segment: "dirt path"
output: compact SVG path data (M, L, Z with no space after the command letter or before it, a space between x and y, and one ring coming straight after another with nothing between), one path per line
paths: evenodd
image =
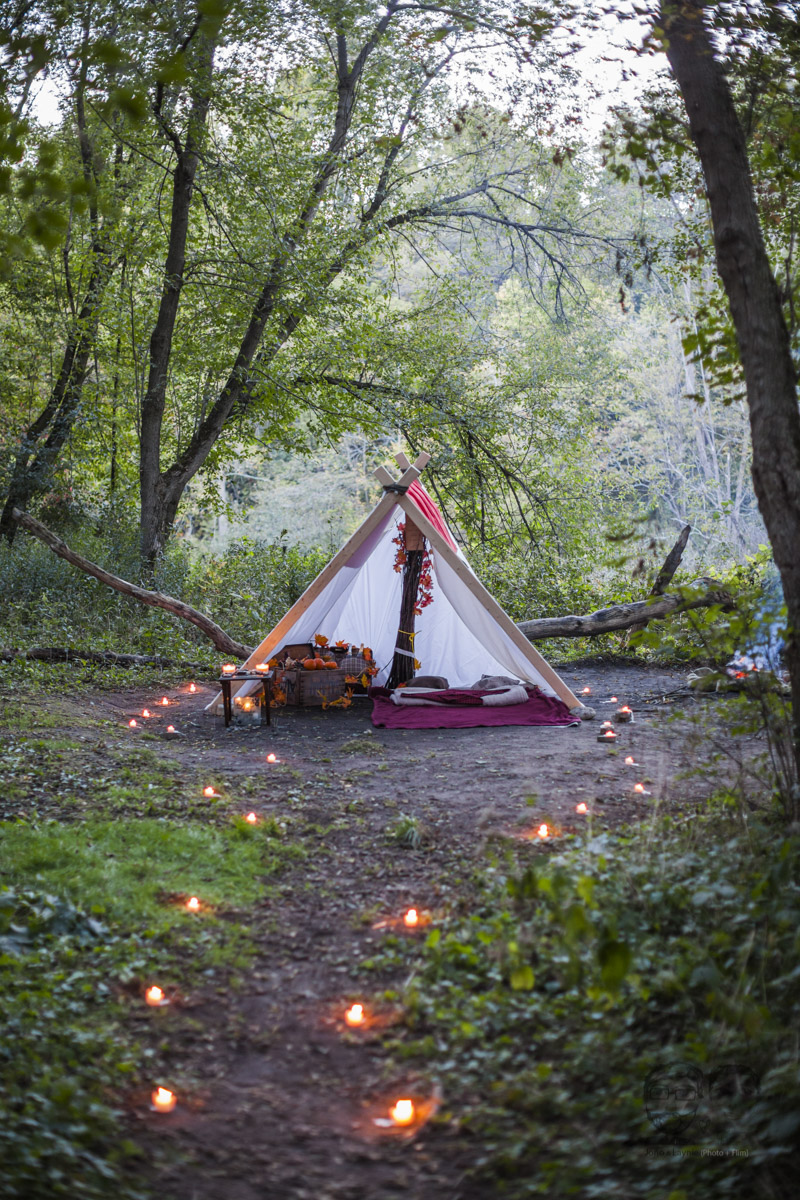
M253 916L259 947L258 961L245 987L231 995L198 995L188 1013L169 1015L163 1029L174 1033L174 1065L197 1082L192 1097L167 1119L151 1114L143 1104L131 1114L132 1135L162 1162L152 1181L154 1193L168 1200L386 1200L395 1196L459 1200L476 1195L463 1180L475 1148L460 1142L456 1121L430 1124L411 1140L374 1124L396 1095L413 1091L415 1082L407 1064L393 1064L377 1033L347 1030L341 1018L347 1003L392 983L358 969L388 933L374 926L412 906L437 913L468 902L470 874L484 865L486 839L534 830L543 822L565 833L587 820L574 811L580 801L588 805L596 828L644 818L658 805L686 808L713 790L711 781L681 775L695 764L697 744L708 737L727 741L713 730L714 701L686 698L682 673L642 668L594 667L562 672L574 690L590 685L599 719L568 730L512 728L417 732L372 730L367 701L349 711L296 710L281 714L273 730L227 730L201 713L210 690L180 700L182 740L165 740L162 751L209 772L223 772L234 796L237 778L264 775L261 792L247 797L245 809L290 818L311 853L278 882ZM597 743L599 720L613 712L612 694L631 705L636 715L614 752ZM401 815L413 819L421 848L405 848L386 833L402 828ZM105 699L106 704L134 714L147 697L130 694ZM558 841L531 841L529 853L548 853ZM633 783L642 781L651 795L635 796ZM670 716L677 702L686 708L680 720ZM727 745L749 755L758 745ZM270 750L282 760L279 766L266 765ZM624 765L631 753L641 768Z

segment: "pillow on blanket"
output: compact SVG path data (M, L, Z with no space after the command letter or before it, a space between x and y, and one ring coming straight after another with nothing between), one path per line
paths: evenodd
M497 690L492 693L480 692L473 689L449 689L438 696L428 688L407 686L393 691L390 698L393 703L401 707L416 706L445 707L449 705L502 706L526 703L529 697L526 689L521 683L511 687Z
M426 690L445 690L449 688L449 681L444 677L432 675L420 675L412 678L405 687L411 687L422 688Z

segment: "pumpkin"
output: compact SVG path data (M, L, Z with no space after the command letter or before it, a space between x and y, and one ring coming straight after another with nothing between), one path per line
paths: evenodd
M325 668L325 663L321 656L317 655L314 659L314 669L320 670Z
M331 669L335 670L338 669L338 665L335 660L333 661L325 661L324 665L326 669Z
M303 668L308 670L312 670L316 669L316 661L314 657L310 657L303 660L302 664Z

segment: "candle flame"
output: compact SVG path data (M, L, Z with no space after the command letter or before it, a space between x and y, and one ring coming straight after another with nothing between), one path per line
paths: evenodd
M616 696L611 696L610 699L611 702L618 702L618 697Z
M586 803L582 802L576 806L576 812L580 814L584 814L588 811Z
M641 783L636 783L633 790L638 793L644 793L645 791L644 785Z
M175 732L175 728L174 725L168 725L167 728L167 732L171 732L171 733Z
M269 763L277 763L278 761L277 756L271 752L266 757L266 761Z
M419 920L418 911L414 908L410 908L405 914L403 919L406 926L413 927L417 925Z
M187 900L186 904L186 908L191 911L195 911L199 910L200 906L199 900L196 896L192 896Z
M257 824L258 818L255 812L251 812L246 815L245 820L249 823L253 825Z
M255 665L255 670L260 671L269 671L269 663L263 662Z
M160 1006L164 999L164 993L162 989L156 985L153 985L146 990L145 997L147 1004L151 1006Z
M603 737L609 740L615 740L617 736L613 729L607 729L603 735Z
M192 693L196 693L197 689L195 683L191 682L189 686L189 692Z
M390 1115L393 1121L399 1125L407 1125L413 1122L415 1115L414 1103L409 1099L398 1099L390 1110Z
M582 689L582 693L580 694L586 695L590 695L591 693L591 688L587 686Z
M211 786L206 786L203 790L203 795L207 797L213 797L217 795L215 789Z
M131 719L129 722L129 727L134 728L136 728L138 723L135 719Z
M620 712L629 713L632 711L630 707L626 705L625 705L621 707Z
M160 702L161 706L168 706L170 702L168 698L169 697L163 696Z
M613 725L610 720L606 720L601 724L601 729L613 729Z
M363 1023L364 1019L364 1010L361 1004L356 1003L346 1010L345 1019L348 1025L353 1026L357 1026Z
M550 832L547 824L543 823L537 830L537 835L540 839L545 840L550 836Z
M236 671L236 666L233 664L224 664L222 667L222 672L226 674L233 673Z
M146 708L142 710L142 717L145 718L149 718L151 715L150 711Z
M624 761L626 765L638 765L634 760L633 756L627 756Z
M160 1112L170 1112L175 1108L176 1102L176 1098L173 1092L160 1086L151 1093L151 1100L153 1108Z

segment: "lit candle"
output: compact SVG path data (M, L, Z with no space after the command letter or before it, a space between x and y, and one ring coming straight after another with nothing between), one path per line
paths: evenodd
M151 715L150 711L146 708L142 710L142 717L145 718L149 718Z
M266 762L273 764L279 761L275 753L270 752L266 757Z
M537 835L540 839L545 840L550 836L550 832L547 824L543 823L537 830Z
M634 760L633 756L627 756L624 761L625 765L634 766L640 765Z
M618 697L616 696L611 696L610 698L610 702L615 703L619 702L618 701Z
M588 810L587 806L585 802L580 802L576 807L576 813L581 814L585 814Z
M153 985L145 991L145 999L148 1006L155 1007L159 1007L164 1005L168 1002L165 997L162 989L156 985Z
M269 670L269 666L267 662L263 662L259 664L256 664L255 669L256 671L265 672Z
M353 1026L360 1026L364 1021L364 1010L361 1004L356 1003L346 1010L345 1019L348 1025Z
M218 796L213 786L206 786L203 790L203 795L207 797L213 797Z
M581 694L586 695L590 695L591 693L591 688L587 686L582 689L582 690Z
M258 820L257 814L255 812L251 812L246 815L245 820L252 825L257 824Z
M191 911L198 911L200 907L200 903L198 898L196 896L192 896L187 900L186 904L186 908Z
M601 728L602 730L609 729L613 729L613 723L609 720L607 720L602 723Z
M617 735L611 727L599 735L597 740L604 743L612 744L616 741Z
M409 1099L398 1099L390 1110L390 1115L393 1121L399 1125L407 1125L413 1122L415 1115L414 1103Z
M174 733L176 728L172 725L168 725L166 731L169 733Z
M189 686L189 692L193 694L194 693L196 693L197 689L195 683L191 682Z
M129 727L134 728L138 727L137 726L137 722L134 718L129 721Z
M172 1091L160 1086L151 1093L151 1106L154 1111L165 1113L169 1113L175 1108L177 1100L175 1095Z
M419 921L418 911L414 908L410 908L405 914L403 919L406 926L411 927L416 927Z
M236 670L236 666L233 664L224 664L222 667L222 674L233 674Z
M643 795L650 795L651 793L647 791L642 783L636 783L633 789L635 793Z
M630 722L633 718L633 714L631 708L628 706L623 706L617 710L615 716L620 722Z
M168 698L169 697L163 696L160 702L162 706L168 706L170 702Z
M251 700L245 699L242 703L242 707L244 711L249 712L251 711L253 706Z

